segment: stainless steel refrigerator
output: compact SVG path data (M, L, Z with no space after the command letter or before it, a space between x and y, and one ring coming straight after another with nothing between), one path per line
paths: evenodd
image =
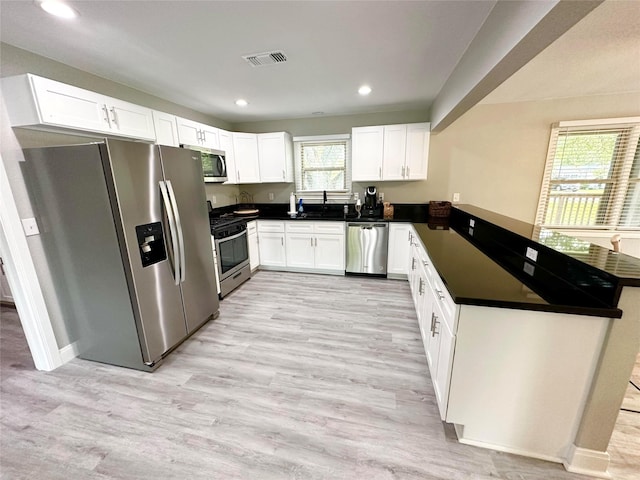
M214 277L214 265L200 153L185 149L110 139L103 142L72 146L25 149L24 174L40 228L41 247L56 294L55 299L62 313L67 335L76 343L81 358L143 370L153 370L168 353L207 321L217 316L219 306Z

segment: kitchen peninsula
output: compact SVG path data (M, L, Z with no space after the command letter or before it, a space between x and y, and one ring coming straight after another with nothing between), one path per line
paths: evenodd
M564 463L570 471L606 471L608 456L606 449L639 344L640 260L466 204L454 207L448 222L429 223L426 205L396 205L396 214L389 226L405 226L410 234L398 238L405 243L409 278L420 325L420 329L442 420L455 424L460 442ZM345 220L337 207L327 213L292 219L284 213L286 206L261 203L259 221L316 222Z

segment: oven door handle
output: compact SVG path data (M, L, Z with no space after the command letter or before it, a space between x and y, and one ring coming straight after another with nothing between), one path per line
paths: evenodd
M246 235L246 230L244 230L240 232L229 237L227 237L220 239L216 239L216 244L219 244L225 241L227 241L235 239L243 235Z

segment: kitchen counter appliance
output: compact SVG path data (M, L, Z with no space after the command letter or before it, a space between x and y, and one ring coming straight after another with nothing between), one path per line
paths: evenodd
M220 183L228 181L225 153L224 151L217 150L199 146L181 145L182 148L201 152L202 166L204 181L208 183Z
M153 370L168 353L202 325L218 314L219 303L215 290L213 261L200 154L189 150L143 143L109 139L102 142L72 146L25 149L25 179L40 222L40 237L48 269L70 338L76 340L81 358L147 371Z
M388 223L382 222L378 223L374 222L348 222L347 227L346 274L362 274L386 277L387 273L388 226Z
M230 216L210 220L211 232L215 241L215 248L217 259L217 268L220 285L220 298L224 297L241 284L251 278L251 271L249 259L247 228L247 223L246 219Z

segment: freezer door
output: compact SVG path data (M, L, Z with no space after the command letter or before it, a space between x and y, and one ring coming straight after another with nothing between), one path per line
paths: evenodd
M211 247L211 236L201 160L198 152L179 148L160 146L159 149L166 181L177 208L176 215L176 222L179 226L183 248L181 252L181 286L188 333L192 332L218 312L219 303L216 291L213 254Z
M103 157L103 165L106 175L108 188L112 191L111 197L113 212L119 212L121 218L116 218L116 226L127 273L131 298L134 305L143 358L146 363L154 363L166 352L186 337L187 333L180 290L176 285L175 256L172 245L177 244L175 234L169 225L172 211L167 211L161 195L161 188L164 177L156 146L142 143L108 140L106 144L107 153Z

